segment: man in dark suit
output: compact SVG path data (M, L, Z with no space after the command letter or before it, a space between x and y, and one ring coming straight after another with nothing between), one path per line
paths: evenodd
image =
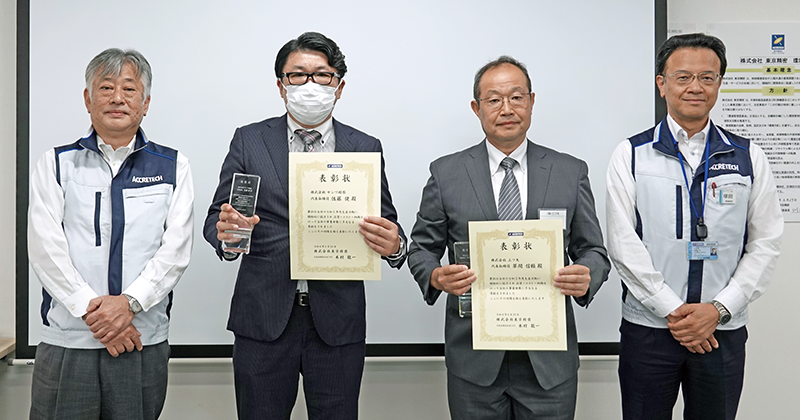
M299 374L302 374L309 419L355 419L358 415L358 398L365 354L365 293L362 281L294 281L290 278L289 231L288 152L314 151L329 152L382 152L380 141L332 119L333 105L341 97L346 69L343 55L334 41L321 34L309 32L285 44L278 53L275 65L278 88L289 112L285 115L237 128L221 170L219 184L205 222L204 235L222 259L233 260L239 255L224 251L224 243L234 242L233 236L225 231L247 223L253 226L250 252L242 259L232 300L228 327L235 335L233 358L237 408L239 419L289 419L297 394ZM367 244L396 269L405 261L405 236L398 223L381 160L381 215L364 217L359 230ZM255 217L245 218L228 204L233 173L255 174L261 177Z
M409 266L428 304L433 305L443 290L447 295L445 337L449 408L453 419L573 419L577 390L578 348L572 304L566 301L568 351L473 351L471 318L459 316L458 297L469 290L476 277L466 265L454 264L453 243L469 239L468 221L499 220L509 204L503 197L504 182L513 182L517 198L511 201L519 218L538 219L540 210L548 210L564 219L565 260L574 263L558 270L554 285L567 297L572 296L578 304L586 307L606 279L610 267L596 215L585 162L525 140L530 126L534 99L528 74L524 65L511 57L503 56L481 68L475 76L473 110L480 120L487 140L466 150L437 159L430 166L431 175L424 190L409 250ZM450 265L440 266L440 260L447 248Z

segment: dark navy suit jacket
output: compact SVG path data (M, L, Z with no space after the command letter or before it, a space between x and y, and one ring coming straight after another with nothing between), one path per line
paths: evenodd
M252 124L237 129L231 142L229 152L222 165L220 180L204 225L204 236L222 258L221 244L217 237L216 224L221 205L228 202L233 173L255 174L261 177L256 213L261 219L253 230L250 254L243 256L236 281L227 328L237 335L263 341L272 341L278 338L286 327L293 307L297 283L290 278L288 159L287 114ZM363 341L366 335L365 294L363 281L308 281L310 304L315 326L322 340L329 345L335 346ZM381 141L334 120L335 152L382 152ZM406 240L403 230L399 225L383 168L384 162L381 156L382 216L398 225L400 235ZM404 258L389 263L396 268L402 267Z

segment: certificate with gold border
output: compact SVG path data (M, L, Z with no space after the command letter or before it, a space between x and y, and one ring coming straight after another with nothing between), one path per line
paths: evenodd
M472 311L473 349L480 350L567 350L565 297L553 284L557 270L563 267L563 229L561 220L521 220L517 221L469 222L470 262L477 279L472 286Z
M369 247L359 232L359 222L367 215L381 215L381 166L380 153L289 153L289 210L291 278L297 280L381 280L380 255Z

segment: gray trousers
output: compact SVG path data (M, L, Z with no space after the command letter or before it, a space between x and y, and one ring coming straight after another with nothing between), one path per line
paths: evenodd
M526 351L506 351L499 374L494 383L485 387L469 382L454 375L448 371L448 400L452 420L574 420L577 391L577 375L549 390L544 390L539 384Z
M170 351L169 342L165 341L160 344L145 346L143 350L123 353L116 358L112 357L106 349L72 349L40 343L37 349L33 376L30 420L93 420L102 419L125 420L154 420L158 418L162 410L166 396L168 369Z

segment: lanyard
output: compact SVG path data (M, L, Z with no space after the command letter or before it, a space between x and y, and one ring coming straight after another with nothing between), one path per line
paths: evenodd
M678 154L684 179L689 193L689 199L691 207L697 219L697 223L695 227L696 231L696 235L699 241L704 241L708 234L707 226L704 223L704 213L706 198L706 191L709 168L710 137L706 140L705 153L705 169L702 194L702 205L699 213L698 213L691 195L691 189L685 169L685 161L679 148L677 142L668 127L669 133Z

